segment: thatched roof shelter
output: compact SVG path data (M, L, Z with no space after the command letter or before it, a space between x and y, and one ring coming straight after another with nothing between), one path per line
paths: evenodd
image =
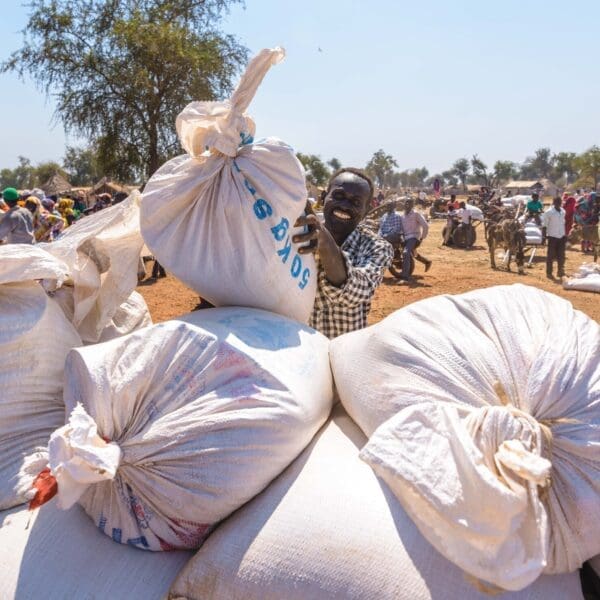
M72 188L71 184L61 175L58 173L56 173L41 186L41 188L47 196L58 195L70 192Z

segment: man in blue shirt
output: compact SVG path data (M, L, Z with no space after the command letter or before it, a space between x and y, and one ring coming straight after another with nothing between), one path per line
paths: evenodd
M384 238L393 245L399 244L402 240L403 231L402 222L402 217L396 212L394 203L390 203L386 212L381 220L379 230L379 236Z

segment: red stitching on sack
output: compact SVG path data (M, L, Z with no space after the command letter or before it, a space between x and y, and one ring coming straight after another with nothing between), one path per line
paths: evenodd
M35 495L29 504L29 510L33 510L40 507L54 497L58 491L58 486L55 478L48 467L40 472L34 481L32 487L37 490Z

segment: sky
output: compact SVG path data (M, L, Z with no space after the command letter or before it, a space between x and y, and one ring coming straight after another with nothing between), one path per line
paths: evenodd
M396 159L399 170L427 166L432 174L447 169L458 158L476 154L490 165L498 159L521 162L539 147L548 146L554 151L581 152L600 141L600 77L598 72L600 7L598 0L427 0L302 0L246 0L246 8L234 6L221 28L235 36L254 53L265 47L283 46L288 54L285 61L270 70L248 111L256 120L258 137L277 136L302 152L320 155L325 161L336 156L344 165L362 167L380 147ZM37 162L62 159L66 143L77 144L77 139L66 140L61 125L52 121L54 106L30 79L22 82L13 74L0 74L0 168L16 166L19 154ZM0 21L3 33L0 49L0 61L21 45L28 12L19 2L0 0Z

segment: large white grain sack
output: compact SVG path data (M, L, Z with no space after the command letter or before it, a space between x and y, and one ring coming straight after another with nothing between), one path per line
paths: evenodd
M142 295L135 291L118 307L109 325L102 331L99 342L108 341L127 334L142 328L152 325L152 319L147 305Z
M304 171L292 148L274 137L254 142L255 124L245 112L269 68L283 59L284 50L278 48L262 51L251 61L231 99L221 102L192 102L177 118L177 130L180 141L187 153L168 162L155 173L145 187L141 211L142 234L149 249L162 265L215 306L246 306L269 310L307 323L313 306L316 288L316 273L314 256L297 254L297 245L291 242L296 220L304 211L307 195Z
M120 305L128 299L137 285L139 258L143 243L140 230L140 193L134 192L125 201L84 218L72 225L55 242L40 245L44 249L68 265L71 280L57 294L57 299L65 309L85 343L94 343L99 341L105 328L109 325Z
M303 450L326 419L332 406L333 386L328 357L328 340L323 335L290 319L255 309L204 309L179 320L162 323L112 341L71 351L65 367L65 404L70 417L69 423L55 432L49 441L49 465L58 485L58 506L66 509L78 500L100 529L116 541L151 550L198 547L214 525L259 492Z
M572 277L568 278L563 281L563 288L566 289L595 292L600 293L600 265L593 263L585 263L580 266L578 270Z
M165 597L173 580L192 555L188 552L174 552L149 555L132 548L115 544L99 532L80 507L76 506L67 512L58 510L53 502L35 511L24 509L0 512L0 597L4 600L26 600L30 599L61 600L71 599L158 600Z
M81 340L59 307L46 293L39 280L50 290L59 286L67 275L67 266L36 246L12 244L0 247L0 510L28 501L32 497L31 484L41 468L38 453L47 443L52 431L64 423L64 407L62 399L62 388L64 361L70 349L81 344Z
M600 326L565 300L532 287L513 285L478 290L458 296L439 296L405 307L376 325L334 340L331 346L332 367L342 403L370 438L362 456L392 487L427 539L443 554L473 576L507 589L520 589L543 573L569 573L600 551Z
M210 600L322 600L336 598L342 600L483 600L491 596L480 593L459 569L436 552L419 532L389 489L357 455L367 439L338 404L333 418L299 458L261 494L233 515L216 529L174 582L170 592L171 599ZM500 597L512 600L576 600L582 598L577 574L556 576L543 576L524 591Z

